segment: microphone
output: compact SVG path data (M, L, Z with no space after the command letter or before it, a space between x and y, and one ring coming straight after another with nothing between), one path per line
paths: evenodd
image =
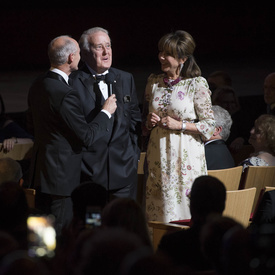
M105 81L106 85L107 83L108 89L108 97L110 97L113 93L113 84L115 81L115 76L114 74L110 72L111 73L106 74Z

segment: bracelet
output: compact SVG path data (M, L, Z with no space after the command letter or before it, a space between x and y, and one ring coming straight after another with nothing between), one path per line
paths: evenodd
M182 121L182 131L183 133L186 129L186 121Z

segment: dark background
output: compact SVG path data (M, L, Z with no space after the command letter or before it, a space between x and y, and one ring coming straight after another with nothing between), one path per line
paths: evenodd
M90 27L99 26L108 29L112 40L113 56L113 66L122 69L132 72L135 77L139 99L141 101L146 80L149 74L159 70L157 43L161 36L168 32L179 29L189 32L195 39L197 46L194 55L202 71L203 76L207 77L210 72L217 70L224 70L230 73L233 80L233 86L240 98L244 107L256 102L262 104L262 86L264 78L268 73L274 71L274 40L275 15L271 1L254 3L243 1L168 1L163 2L153 1L117 1L113 2L105 1L64 1L26 1L19 3L10 2L2 4L0 11L0 32L1 42L0 47L1 59L0 80L6 81L5 90L9 89L8 93L14 89L13 84L18 83L22 92L26 94L30 83L37 74L49 67L47 55L47 46L51 39L62 34L68 34L78 40L82 32ZM9 88L7 74L11 76Z
M8 69L20 68L25 69L32 69L47 64L46 46L51 39L62 34L71 34L77 41L83 31L94 26L101 26L109 30L113 44L114 60L118 65L145 66L156 62L157 50L157 42L162 35L173 30L182 29L192 34L197 44L195 55L198 60L213 59L239 59L251 57L270 56L274 54L274 14L272 3L259 2L252 4L241 1L233 2L221 1L217 4L207 1L168 1L161 3L154 1L138 1L125 5L122 1L114 3L88 1L85 5L84 1L63 1L26 1L16 4L5 4L0 10L2 64Z

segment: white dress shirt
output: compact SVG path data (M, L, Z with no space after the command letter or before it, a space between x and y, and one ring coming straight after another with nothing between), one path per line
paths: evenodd
M68 80L69 80L69 76L64 72L56 68L52 67L51 66L50 71L51 71L56 73L62 76L68 85L69 85Z

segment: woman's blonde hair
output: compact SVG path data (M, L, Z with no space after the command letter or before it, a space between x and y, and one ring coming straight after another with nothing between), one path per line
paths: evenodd
M261 137L265 138L267 145L268 149L271 150L272 154L275 155L275 116L266 114L262 115L255 121L255 127L257 127L261 136Z

